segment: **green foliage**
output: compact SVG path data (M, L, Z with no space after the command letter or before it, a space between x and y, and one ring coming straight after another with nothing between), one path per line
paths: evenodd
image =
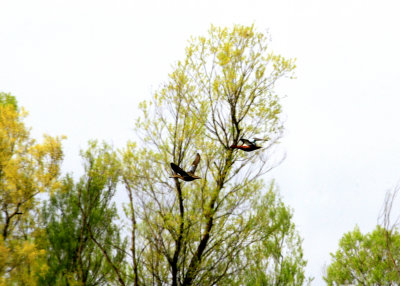
M228 29L211 27L208 37L193 38L189 43L185 59L177 63L166 84L154 95L153 100L139 104L144 116L137 121L138 142L129 144L120 152L123 165L123 179L131 201L126 211L131 220L132 254L132 276L136 277L136 285L170 284L175 285L205 285L234 283L237 274L250 276L242 271L250 260L273 261L279 247L278 242L283 242L288 249L281 252L286 258L274 261L274 271L266 267L254 268L254 273L294 284L304 280L303 270L305 263L301 256L301 249L294 251L301 243L290 220L290 213L272 194L262 207L255 203L266 190L259 177L276 164L270 149L282 135L283 125L280 119L281 108L278 97L273 89L277 80L285 76L290 76L295 66L293 60L287 60L269 50L267 37L252 27L238 26ZM196 172L202 179L188 184L168 177L172 175L170 161L187 170L193 160L196 152L200 152L202 158ZM250 153L234 150L229 147L237 143L241 137L251 137L256 134L268 140L262 151ZM255 209L267 206L280 213L276 215L257 213ZM276 223L281 226L268 230L263 228Z
M5 106L6 105L11 105L16 111L18 108L18 106L16 98L9 93L0 92L0 104Z
M387 251L386 245L387 233L385 229L378 225L375 230L364 235L360 231L357 226L353 231L344 234L339 243L339 249L335 254L331 254L332 262L328 267L324 279L328 285L341 285L345 284L364 285L396 285L400 283L400 276L395 267ZM400 232L394 231L391 235L392 250L393 258L398 266L400 262Z
M100 146L95 142L91 142L88 150L82 153L85 169L85 173L75 185L72 178L67 176L64 180L62 188L51 196L49 202L45 203L42 214L47 236L47 256L49 269L46 275L38 284L45 285L96 285L104 285L116 280L116 274L112 268L112 264L119 268L121 272L124 271L123 261L125 256L125 244L120 237L121 228L117 226L118 214L112 199L115 193L119 175L119 164L114 153L107 144ZM109 256L110 262L106 258L105 253Z
M38 204L37 196L41 193L50 193L59 187L59 176L60 166L63 156L61 145L62 138L55 138L45 135L42 143L38 143L30 137L30 132L23 122L26 112L18 109L16 98L8 94L0 93L0 202L1 206L0 217L0 285L36 285L37 278L46 272L48 267L45 262L45 251L41 245L35 242L42 238L43 234L37 222Z
M253 211L250 217L248 228L252 233L252 242L248 243L236 257L235 262L239 271L235 276L222 280L220 285L245 285L249 286L264 285L303 285L306 281L304 273L304 269L306 262L303 257L303 253L301 245L302 241L295 229L295 225L292 221L292 212L282 201L273 183L272 183L267 193L255 195L251 203Z
M283 134L280 98L273 90L279 78L292 76L295 66L294 61L273 53L268 46L268 37L251 27L236 25L230 29L211 26L208 36L190 39L184 60L177 62L167 81L151 100L140 103L143 115L136 123L137 142L131 142L117 155L108 145L90 141L88 150L81 153L84 160L85 174L76 182L69 176L59 181L59 164L62 158L60 139L46 136L43 144L36 144L21 120L26 114L19 109L15 98L8 94L0 93L0 179L2 211L0 215L2 235L0 239L0 285L131 285L299 285L303 283L305 262L301 247L301 240L292 221L292 212L282 201L272 183L269 188L260 177L278 164L272 148ZM122 231L113 199L121 178L130 199L124 209L130 224L129 230L130 246L121 237ZM202 179L189 183L172 178L171 162L188 169L198 151L202 156L196 172ZM243 138L250 138L255 136L264 138L263 149L249 153L229 148ZM44 191L49 196L40 212L35 196Z
M79 214L80 213L76 191L72 178L68 177L63 180L62 188L51 196L49 201L45 202L42 214L46 231L46 246L49 250L47 254L49 269L45 277L41 279L40 284L45 285L55 282L59 285L66 285L73 278L73 274L77 267L76 263L77 253L79 242L78 238L80 232L79 225L80 221Z

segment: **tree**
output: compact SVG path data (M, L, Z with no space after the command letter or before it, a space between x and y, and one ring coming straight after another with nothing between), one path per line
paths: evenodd
M301 245L302 241L295 229L295 225L291 220L293 215L291 210L284 205L273 183L272 183L267 193L255 195L251 206L255 210L253 219L253 238L255 238L255 242L249 243L243 254L237 257L238 267L243 266L242 259L246 260L246 268L237 275L231 279L227 280L226 285L303 285L306 281L304 273L304 269L306 262L303 258L303 253Z
M19 108L16 99L9 94L0 93L0 209L0 284L35 285L38 276L46 272L47 268L44 258L45 251L34 240L41 238L42 233L37 224L38 201L36 197L41 193L51 193L60 186L59 177L60 166L63 156L60 137L52 137L45 135L43 143L38 143L30 137L29 129L25 127L23 120L27 114L24 110Z
M135 285L228 285L241 278L256 260L259 264L252 269L269 277L268 281L278 281L285 270L292 278L284 278L292 284L301 284L304 277L302 270L305 264L300 249L297 253L294 248L300 247L300 241L295 234L288 210L267 187L260 177L277 164L277 157L273 155L273 146L282 135L283 125L280 119L281 108L278 97L274 91L274 85L281 77L290 76L295 66L293 60L288 60L269 51L267 36L255 31L254 27L234 26L231 30L211 27L208 38L202 37L192 39L186 51L186 59L177 63L166 84L154 96L152 100L140 104L144 117L138 119L136 127L138 142L131 142L121 153L123 164L123 179L130 201L125 209L131 223L131 282ZM183 182L176 178L169 178L173 173L170 167L171 162L187 170L197 152L201 152L201 160L195 173L202 178L193 182ZM249 138L255 135L262 136L265 141L263 150L248 153L230 148L232 144L237 145L242 137ZM269 271L267 261L273 261L277 271ZM287 251L283 250L282 242L289 240L295 243L286 243ZM291 273L289 265L293 266Z
M329 285L341 285L345 284L362 285L398 285L400 282L400 277L386 250L386 230L382 227L378 225L372 232L363 235L357 226L352 232L345 233L339 243L339 249L335 254L331 254L332 260L326 271L324 279ZM398 264L400 261L400 234L396 229L391 234L391 243L393 259Z
M393 205L395 202L396 197L400 189L398 185L392 192L390 191L387 192L385 197L384 204L381 217L381 225L384 231L386 247L385 248L387 256L389 257L393 267L397 272L399 281L400 279L400 261L397 259L396 261L396 253L400 253L400 248L396 247L396 244L393 243L396 239L392 237L395 236L399 228L400 216L397 217L393 223L392 220L392 213Z
M104 285L124 280L124 268L123 263L125 256L125 244L120 237L120 228L116 223L118 216L116 207L112 200L115 193L120 174L120 166L115 154L106 143L99 147L97 141L91 141L86 151L81 153L84 160L85 173L80 179L78 183L74 184L73 180L69 175L64 179L62 188L58 191L51 195L49 202L45 203L42 214L43 222L46 232L47 257L49 270L46 275L40 281L39 285Z

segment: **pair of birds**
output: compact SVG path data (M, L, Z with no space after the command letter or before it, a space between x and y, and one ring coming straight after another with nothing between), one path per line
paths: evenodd
M185 171L177 165L173 163L170 164L172 169L173 170L175 174L172 175L171 178L177 178L186 181L192 181L197 179L201 179L202 178L195 175L194 174L198 164L200 161L200 154L198 153L197 152L196 157L191 166L187 172ZM262 148L262 147L257 145L256 142L259 141L265 141L265 139L261 139L255 138L251 141L247 139L241 138L240 141L244 143L241 145L231 145L230 148L233 149L237 149L249 152Z

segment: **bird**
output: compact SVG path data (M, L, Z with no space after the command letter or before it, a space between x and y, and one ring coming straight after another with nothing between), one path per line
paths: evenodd
M187 172L183 170L177 165L171 162L170 164L173 171L176 173L169 177L171 178L178 178L185 181L192 181L197 179L201 179L202 178L195 175L194 176L195 171L200 160L200 154L198 153L197 152L196 157L192 164L190 168Z
M252 141L248 139L242 138L238 141L240 141L244 143L241 145L231 145L230 148L233 149L238 149L248 152L254 151L259 149L263 147L257 145L256 142L259 141L266 141L266 139L253 138L253 140Z

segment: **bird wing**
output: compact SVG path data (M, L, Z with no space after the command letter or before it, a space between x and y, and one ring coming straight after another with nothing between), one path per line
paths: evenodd
M241 141L245 144L250 145L248 146L253 145L255 144L253 143L247 139L241 138L240 141Z
M180 168L180 167L173 163L169 164L171 165L171 167L175 173L177 173L182 176L184 177L189 176L185 171Z
M200 154L198 153L197 152L196 157L191 166L189 170L188 169L188 173L194 174L195 171L200 160Z
M268 139L258 138L254 138L252 139L256 142L257 141L268 141Z

